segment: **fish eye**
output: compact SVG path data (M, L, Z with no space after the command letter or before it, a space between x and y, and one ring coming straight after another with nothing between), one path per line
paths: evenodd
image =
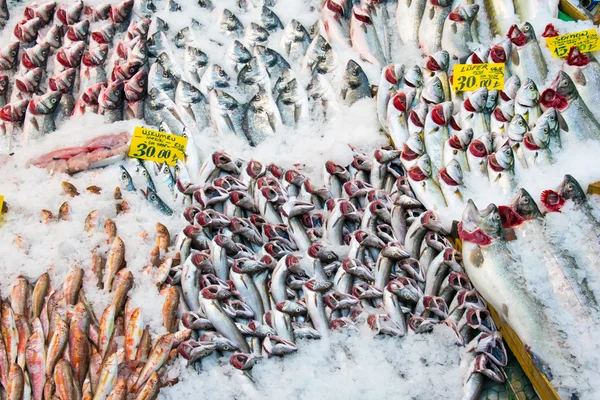
M571 191L575 188L573 186L572 184L568 184L567 187L568 190Z
M14 55L15 57L16 53L15 51L11 51L10 53L13 57Z
M150 197L151 200L156 200L156 196L153 194L151 194Z
M523 203L525 204L529 204L529 198L526 197L522 199Z
M548 128L544 128L543 132L546 134L548 134L549 131Z
M562 80L564 81L561 81L560 85L561 87L565 87L569 85L568 84L567 80Z
M57 101L57 99L56 98L52 98L51 101L52 103L56 103Z
M121 175L121 179L126 180L127 180L127 176L125 172L124 171Z
M494 216L494 220L499 221L501 220L501 218L499 214L497 213L495 213Z

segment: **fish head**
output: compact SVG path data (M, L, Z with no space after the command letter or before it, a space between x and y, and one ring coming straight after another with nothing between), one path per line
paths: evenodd
M410 87L415 88L422 88L424 84L424 80L422 70L418 65L414 65L413 67L408 69L404 76L404 80L406 84Z
M441 81L438 76L434 76L433 78L428 81L425 85L422 95L425 102L432 104L438 104L443 101L444 101L445 97L443 86Z
M536 123L537 124L543 121L547 123L549 129L551 134L557 133L559 130L559 120L558 111L554 108L548 108L540 117Z
M509 39L505 39L497 44L493 45L490 49L489 58L495 63L506 63L511 52L512 43Z
M485 209L481 210L479 214L480 218L477 223L477 227L479 228L492 239L499 238L503 238L504 236L502 224L502 218L497 206L493 204L489 204Z
M487 63L488 61L489 54L490 50L490 48L486 46L481 46L477 48L476 48L474 52L467 58L466 63L467 64L478 64Z
M560 185L558 186L557 191L563 198L567 200L572 200L576 204L582 204L586 202L586 196L585 192L577 180L571 175L567 174L563 179Z
M505 382L505 376L498 366L492 362L488 356L484 354L479 354L481 355L477 356L473 363L474 365L474 372L479 373L483 375L496 382Z
M547 119L541 120L537 120L535 126L531 130L531 132L526 133L524 137L524 145L527 146L532 144L538 148L528 147L532 150L538 150L541 148L547 148L549 144L550 136L550 127Z
M345 71L344 78L344 84L352 88L355 88L361 85L361 84L366 78L364 72L358 63L351 59L350 59L347 64Z
M230 364L235 368L239 370L246 371L251 369L256 363L259 358L251 354L241 353L234 353L230 359Z
M432 168L431 161L426 152L418 158L416 163L408 170L408 175L413 181L420 182L430 178L432 173Z
M521 80L517 75L513 75L506 81L504 90L501 94L504 100L507 101L511 99L515 99L518 91L521 86Z
M34 96L31 100L30 109L34 109L36 114L49 114L56 109L63 93L59 92L50 92L40 96Z
M516 101L523 106L532 107L538 104L540 98L540 94L534 81L528 78L524 85L517 91Z
M523 116L519 114L515 114L511 122L508 127L508 135L510 139L519 142L523 141L523 136L529 129L529 127Z
M566 72L561 70L558 74L555 80L551 86L556 90L557 94L564 97L569 100L580 96L575 85L570 76Z
M510 208L516 212L520 217L526 220L530 220L540 218L542 218L542 215L536 203L531 195L525 189L520 188L510 204Z
M448 52L445 50L441 50L428 56L426 63L426 68L430 71L434 72L441 71L447 71L448 69L450 57Z
M524 46L527 42L527 37L516 24L515 24L510 27L510 28L508 32L507 37L511 40L512 44L518 47L520 47Z
M526 43L529 43L537 41L536 35L533 27L530 22L525 22L521 27L520 31L521 31L524 36L526 40Z
M452 159L445 167L440 170L440 178L446 185L451 186L463 186L463 174L460 165L456 160L457 159Z

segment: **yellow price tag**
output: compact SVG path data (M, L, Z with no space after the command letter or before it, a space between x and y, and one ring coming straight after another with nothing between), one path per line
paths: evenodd
M4 196L2 195L0 195L0 214L2 214L2 212L4 205Z
M578 47L581 52L592 52L600 49L600 40L596 29L589 29L584 31L576 32L558 36L546 38L546 43L553 56L557 58L564 58L568 56L571 47Z
M135 127L129 151L128 156L141 159L149 160L161 163L165 162L173 167L178 159L184 159L185 155L185 150L188 138L137 126L139 127Z
M455 64L452 82L454 91L458 92L473 91L485 86L490 90L502 90L504 86L505 63L486 63L484 64Z

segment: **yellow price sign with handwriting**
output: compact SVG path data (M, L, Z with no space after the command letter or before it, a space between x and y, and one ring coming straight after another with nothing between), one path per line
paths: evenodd
M2 195L0 195L0 214L2 214L2 211L4 207L4 196Z
M564 58L568 56L571 47L577 47L582 52L590 52L600 50L600 39L596 29L589 29L584 31L576 32L558 36L546 38L546 43L553 56L557 58Z
M184 159L185 155L185 150L188 138L137 126L139 127L135 127L129 151L128 156L135 158L143 159L162 163L164 162L171 166L175 166L177 159Z
M505 63L486 63L484 64L455 64L452 80L453 89L457 92L472 91L476 90L482 87L486 87L490 90L502 90L504 86Z

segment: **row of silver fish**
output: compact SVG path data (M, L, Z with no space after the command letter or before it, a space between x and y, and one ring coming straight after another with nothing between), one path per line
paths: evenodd
M572 147L586 140L600 140L600 125L588 104L592 103L599 89L592 81L600 71L600 65L592 55L572 47L562 69L548 88L540 94L535 79L536 71L540 74L538 82L544 83L547 69L532 27L526 23L520 29L513 25L507 39L494 46L477 50L469 56L467 63L508 62L504 90L489 90L483 87L470 92L456 93L452 90L449 68L450 54L445 50L441 50L425 59L423 68L417 65L408 68L401 64L392 64L383 69L377 95L377 107L380 123L398 150L398 155L417 197L429 210L465 205L463 173L487 180L506 194L513 194L517 188L519 176L523 170L539 165L551 165L563 147ZM541 61L522 70L515 68L515 56L509 64L511 51L520 54L520 46L535 48L536 58L521 53L521 67L525 59ZM548 37L558 34L550 24L545 33Z

